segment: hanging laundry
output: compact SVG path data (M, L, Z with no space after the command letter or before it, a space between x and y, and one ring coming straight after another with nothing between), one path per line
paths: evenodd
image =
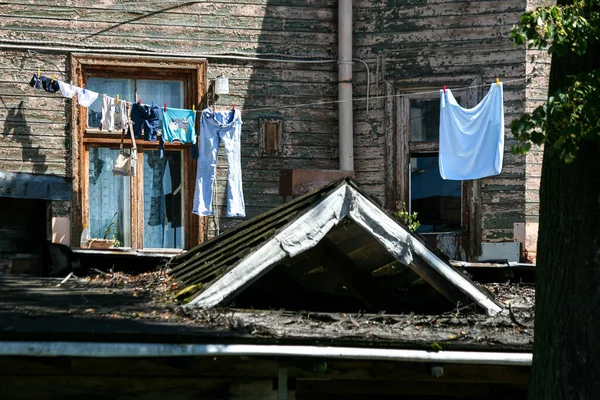
M160 125L160 110L158 106L152 104L150 107L146 106L147 111L143 127L144 131L144 139L148 141L156 141L158 132Z
M144 125L146 118L147 113L147 109L142 105L137 103L133 103L131 109L130 115L133 125L135 139L141 139Z
M469 109L462 108L455 99L450 89L440 90L440 119L439 166L441 178L451 180L465 180L476 179L499 174L502 168L504 148L504 133L503 92L502 83L498 84L494 83L482 101L473 108Z
M47 92L54 93L60 90L59 84L56 79L52 80L53 79L42 75L41 77L36 74L34 74L33 77L29 83L33 88L39 89L43 88Z
M76 87L73 86L64 82L56 80L59 86L62 96L66 98L72 98L77 92Z
M196 117L195 111L182 109L168 108L162 114L162 133L163 139L167 142L171 142L178 141L183 144L190 143L196 143L195 121Z
M96 100L98 98L99 94L90 90L78 87L75 87L77 92L78 101L79 105L86 107L90 107Z
M245 207L242 186L241 163L241 149L240 142L242 122L240 110L236 109L224 112L216 112L207 107L202 113L201 118L200 139L198 143L199 149L199 155L193 206L193 213L202 216L213 215L213 183L215 179L218 150L221 140L224 144L228 165L227 196L227 217L245 217Z
M114 118L114 122L115 130L119 130L128 129L129 117L127 111L127 103L124 101L119 101L115 106Z
M114 131L115 127L114 115L115 113L115 98L110 97L106 95L102 95L102 106L101 111L102 115L100 125L100 130L106 130L110 132Z

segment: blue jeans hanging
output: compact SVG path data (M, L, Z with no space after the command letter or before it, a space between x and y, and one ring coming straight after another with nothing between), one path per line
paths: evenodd
M196 185L194 197L193 213L202 216L213 215L213 185L215 178L219 145L223 141L228 164L227 197L227 217L245 217L245 207L242 186L240 139L242 123L240 110L236 109L224 112L216 112L208 108L202 112L201 121L199 147L199 157L197 167Z

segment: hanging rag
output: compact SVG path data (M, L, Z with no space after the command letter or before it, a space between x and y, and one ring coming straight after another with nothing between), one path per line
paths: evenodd
M440 174L444 180L471 180L499 174L502 168L504 145L503 85L493 83L489 91L480 103L471 109L462 108L455 99L450 89L440 90L439 161Z
M127 130L129 125L129 118L127 112L127 103L123 101L119 101L118 104L115 104L114 117L114 130Z
M78 101L79 105L83 106L84 107L89 107L95 102L99 95L97 92L94 92L90 90L81 88L79 87L75 87L77 92Z
M100 130L106 130L110 132L113 132L115 128L114 113L115 115L115 98L110 97L106 95L102 95L102 106L101 110L102 114L100 126Z
M72 98L77 92L76 87L73 86L64 82L56 80L59 86L62 96L66 98Z

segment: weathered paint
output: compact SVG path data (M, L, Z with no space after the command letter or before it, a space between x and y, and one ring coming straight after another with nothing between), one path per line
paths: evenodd
M71 149L71 101L56 95L34 90L27 83L38 67L44 74L68 81L71 74L69 52L47 53L27 52L27 45L70 46L75 43L93 48L193 54L224 53L280 54L295 57L335 58L337 53L337 2L333 0L250 0L179 3L124 3L114 0L75 0L59 4L50 0L4 2L0 14L0 43L21 44L22 50L0 50L0 170L72 175L71 163L79 158ZM530 51L513 47L508 33L526 7L534 5L520 0L493 1L419 0L354 0L354 55L370 65L370 95L393 95L398 90L412 91L435 90L445 84L458 87L480 75L483 81L523 79L523 83L505 85L505 124L544 97L547 69L525 87L525 77L534 66L547 68L548 60L539 52L535 62L529 60ZM208 59L208 82L221 73L229 77L230 94L218 98L217 108L234 104L243 109L242 164L247 216L252 217L286 201L279 193L279 170L305 168L336 169L338 164L337 104L322 104L309 107L280 108L292 104L336 101L337 71L336 64L298 64ZM481 181L481 231L484 240L509 240L513 222L535 221L540 159L536 151L526 157L510 155L510 146L515 142L507 129L503 174ZM354 103L355 175L366 191L388 206L387 197L397 184L388 163L395 144L395 99L372 99L367 113L365 100ZM282 120L281 151L274 156L260 151L260 120ZM217 207L224 216L226 163L222 148L218 160ZM355 64L354 97L366 96L366 73L362 64ZM221 231L239 223L240 219L219 219Z
M479 200L480 208L479 226L483 241L497 241L512 240L513 223L535 220L538 211L536 191L539 186L539 153L533 152L526 157L512 155L511 148L515 142L509 127L511 120L533 106L534 96L543 96L548 74L547 70L541 71L534 82L526 85L525 75L531 73L533 66L545 66L548 60L537 53L535 63L530 61L531 51L513 45L509 34L511 28L530 4L520 0L494 1L419 0L415 1L357 1L355 13L355 57L366 60L371 67L371 95L383 94L385 84L390 86L385 93L436 91L445 85L451 88L470 86L470 81L479 75L488 86L498 77L502 82L518 80L504 85L505 131L505 154L503 170L500 175L480 180ZM359 182L363 182L365 172L378 170L387 172L370 184L380 187L376 192L383 193L388 207L394 207L394 194L398 187L398 174L386 162L386 157L363 159L356 157L356 176ZM358 103L356 113L363 124L369 120L393 119L400 112L398 99L391 106L382 99L372 100L368 117L363 103ZM355 97L366 96L366 73L356 72ZM378 144L383 154L395 154L393 141L379 142L377 135L372 135L373 142ZM364 142L358 144L355 153L360 155L365 147ZM398 132L401 127L392 125L391 130ZM385 132L383 125L378 127L380 133ZM487 86L482 89L484 95L487 91Z

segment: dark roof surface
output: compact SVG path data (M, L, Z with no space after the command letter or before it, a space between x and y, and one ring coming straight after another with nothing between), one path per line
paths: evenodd
M405 314L323 313L277 310L256 311L227 308L205 310L181 308L173 302L170 293L179 286L163 271L133 276L117 273L108 273L95 277L80 279L73 278L58 287L61 279L0 276L0 340L56 340L161 342L186 343L237 343L308 344L429 349L434 342L449 350L514 351L531 351L534 331L524 325L531 314L534 293L530 286L501 284L488 287L497 293L499 300L515 304L515 319L524 326L517 325L507 316L490 317L474 312L472 307L460 308L451 312L425 315L411 313Z

